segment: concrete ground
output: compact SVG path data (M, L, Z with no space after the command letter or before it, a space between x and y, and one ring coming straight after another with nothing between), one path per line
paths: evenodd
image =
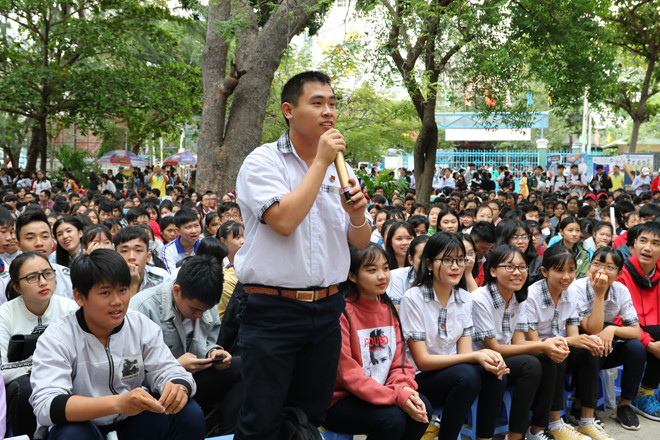
M615 421L615 409L608 409L606 412L598 411L599 416L603 420L607 433L616 440L660 440L660 422L653 421L639 416L640 424L640 430L636 431L630 431L623 428ZM354 440L365 440L367 436L354 436ZM463 436L463 440L469 440L467 436ZM497 436L496 439L502 439L503 437Z

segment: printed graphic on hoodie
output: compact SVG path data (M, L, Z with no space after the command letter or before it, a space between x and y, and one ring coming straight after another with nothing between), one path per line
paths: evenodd
M396 348L396 336L393 325L375 328L358 330L357 332L360 343L362 362L363 368L367 376L372 378L382 385L386 383L390 368Z
M124 381L138 377L139 374L142 369L142 357L125 357L122 359L121 370L121 380Z

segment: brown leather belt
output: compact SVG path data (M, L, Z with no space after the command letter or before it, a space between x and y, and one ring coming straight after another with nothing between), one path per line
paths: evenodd
M263 294L280 296L307 302L312 302L327 298L337 293L339 289L336 284L328 287L315 290L295 290L275 287L271 287L255 285L245 285L244 290L247 294L258 293Z

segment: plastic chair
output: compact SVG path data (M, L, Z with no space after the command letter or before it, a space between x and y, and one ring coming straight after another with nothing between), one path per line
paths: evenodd
M325 431L321 433L324 440L353 440L354 436L352 434L348 434L338 433L325 429Z
M503 397L502 413L494 432L494 435L505 434L509 431L508 420L511 408L512 391L514 387L510 387L505 390ZM473 440L476 440L476 423L477 415L478 397L473 403L470 412L468 415L468 420L461 430L460 434L469 437Z

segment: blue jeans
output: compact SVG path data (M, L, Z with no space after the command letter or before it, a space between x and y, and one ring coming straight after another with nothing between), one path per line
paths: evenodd
M310 422L317 426L323 423L326 411L332 400L342 340L339 319L345 305L344 299L340 293L313 303L264 294L250 293L240 310L239 348L242 360L243 405L240 410L235 439L240 440L276 440L280 429L283 408L291 406L304 410Z
M116 424L105 426L98 426L91 422L75 422L57 425L51 428L49 432L44 434L44 440L105 440L105 436L108 432L117 431L119 440L203 440L205 433L205 420L201 409L195 401L190 400L180 412L172 415L160 414L145 411L135 416L130 417Z

